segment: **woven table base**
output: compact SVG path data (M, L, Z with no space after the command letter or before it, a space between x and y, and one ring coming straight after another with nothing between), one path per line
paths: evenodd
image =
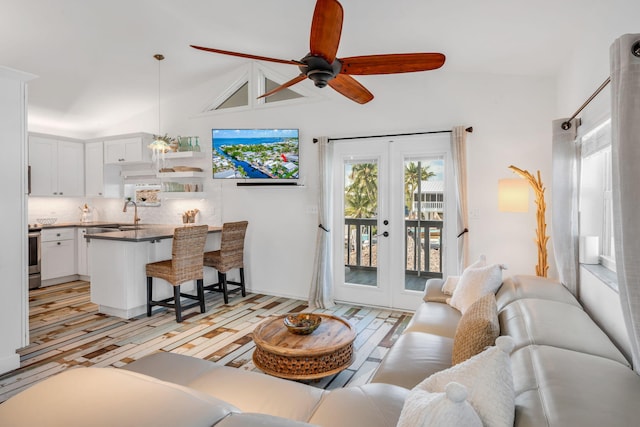
M347 367L352 363L353 353L353 344L348 345L332 353L310 357L288 356L273 354L256 347L253 355L253 359L256 366L263 371L272 375L286 378L305 379L313 379L328 376L341 371Z

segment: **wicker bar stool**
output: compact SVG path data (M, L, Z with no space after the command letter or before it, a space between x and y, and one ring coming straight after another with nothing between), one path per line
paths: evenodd
M208 224L199 226L179 227L174 230L172 249L172 259L146 264L147 286L147 316L151 316L151 308L156 305L175 309L176 319L178 323L182 322L182 310L199 305L201 313L206 312L203 284L203 255L208 229ZM153 301L153 277L164 279L173 285L174 296L158 301ZM180 285L191 280L196 280L197 286L197 296L186 294L180 292ZM180 296L198 301L185 306L181 305Z
M204 289L210 291L223 292L224 304L228 304L228 292L234 292L241 291L242 297L246 296L243 259L245 233L248 225L247 220L238 222L224 223L222 229L220 250L213 251L204 253L204 266L215 268L218 272L218 282L210 285L204 286ZM232 281L227 280L227 272L234 268L239 268L240 278L240 282ZM235 285L235 289L229 290L227 285Z

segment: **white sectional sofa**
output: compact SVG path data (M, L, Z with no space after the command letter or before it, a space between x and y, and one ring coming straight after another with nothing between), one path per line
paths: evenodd
M429 280L424 301L402 335L388 352L370 383L361 386L325 391L308 385L223 366L199 359L168 353L157 353L134 362L122 369L78 368L60 374L34 386L0 405L0 425L5 426L129 426L271 426L380 427L395 426L411 388L432 374L450 368L455 335L462 314L445 303L446 297L441 291L442 280ZM512 336L515 346L510 356L515 394L515 427L621 426L639 425L640 416L640 379L623 355L582 309L576 299L560 284L551 280L529 276L515 276L504 281L496 296L500 333Z

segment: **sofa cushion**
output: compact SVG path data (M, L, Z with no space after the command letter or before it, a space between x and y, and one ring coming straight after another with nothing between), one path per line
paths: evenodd
M111 368L78 368L65 371L31 387L4 402L0 407L0 419L3 426L19 427L48 426L123 426L151 425L155 427L196 426L207 427L213 425L233 412L238 412L237 408L203 393L137 373Z
M621 364L609 359L555 347L533 345L514 351L511 356L514 379L516 413L514 426L519 427L590 427L613 426L623 427L637 425L640 418L640 380L635 372Z
M428 302L434 302L445 303L450 296L443 292L443 280L439 278L432 278L427 280L423 297L423 301Z
M202 375L188 384L189 387L226 401L236 406L244 412L252 412L287 418L302 421L308 420L316 409L326 391L322 389L256 372L222 366Z
M546 345L578 351L611 359L628 366L629 362L606 335L581 308L570 304L550 300L534 299L523 299L511 303L505 307L499 315L501 334L513 336L516 350L531 344Z
M405 399L409 393L407 389L389 384L370 384L359 386L350 386L333 390L325 395L320 405L308 422L312 424L327 427L380 427L395 426L400 416Z
M513 349L513 340L509 337L503 336L496 339L496 346L487 349L481 353L459 364L430 376L415 387L431 392L443 392L451 381L465 385L469 392L469 400L486 427L512 427L514 419L515 397L510 358L509 354Z
M447 427L451 426L482 427L482 422L474 409L467 401L468 393L466 387L458 383L452 382L445 387L445 393L430 393L417 387L413 389L405 401L397 427Z
M165 352L159 352L145 356L120 368L121 369L140 373L169 382L186 386L192 381L212 369L216 369L220 366L210 361L175 353Z
M531 298L553 300L573 305L577 307L582 307L576 299L564 285L557 281L547 278L535 276L523 275L516 275L505 279L502 285L496 294L498 311L502 310L508 304L519 299Z
M499 288L502 283L502 270L505 269L504 265L498 264L494 264L485 267L465 269L449 301L450 305L459 310L462 314L479 298L489 293L495 293Z
M305 422L290 420L280 417L271 416L262 414L242 413L233 413L215 425L215 427L318 427Z
M422 332L445 337L453 338L458 324L462 314L456 309L445 303L430 302L420 304L404 331L404 333L411 332Z
M396 342L389 350L370 381L374 383L384 383L397 385L405 388L410 389L430 375L451 366L451 353L454 339L420 332L409 332L400 336Z
M455 365L466 360L471 357L484 351L486 347L493 346L500 333L500 329L497 312L496 302L494 294L489 294L482 297L478 300L462 315L455 334L452 352L452 365Z
M168 381L176 382L228 402L243 411L266 414L295 420L306 421L313 414L325 391L321 389L255 372L217 365L212 362L188 356L163 352L144 357L128 365L124 368Z

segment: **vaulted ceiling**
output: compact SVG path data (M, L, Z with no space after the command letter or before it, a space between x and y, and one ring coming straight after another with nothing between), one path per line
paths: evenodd
M87 132L95 132L156 106L158 90L156 53L163 53L167 58L162 64L162 91L168 96L208 80L249 60L206 53L189 48L189 43L285 59L299 59L308 52L310 24L315 0L108 0L0 0L0 64L40 76L29 85L30 119L40 122L81 123ZM580 34L604 16L609 2L573 0L482 0L343 0L344 24L338 56L409 52L444 52L448 60L439 72L477 72L553 76L566 58L567 48L579 40ZM375 94L376 84L393 84L393 76L366 85ZM292 66L290 78L299 72Z

